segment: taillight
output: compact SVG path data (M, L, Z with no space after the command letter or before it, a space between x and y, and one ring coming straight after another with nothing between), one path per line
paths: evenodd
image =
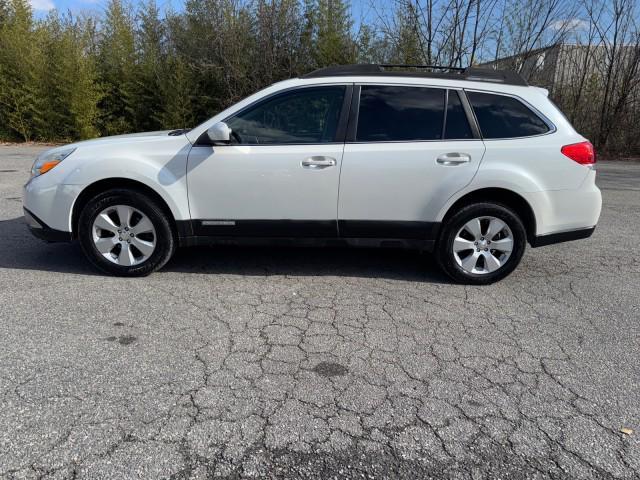
M563 146L561 149L561 153L578 163L584 165L590 165L595 164L596 160L595 152L593 145L588 141L577 143Z

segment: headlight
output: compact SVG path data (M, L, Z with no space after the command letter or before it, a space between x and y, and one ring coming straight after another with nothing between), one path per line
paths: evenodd
M76 147L68 147L70 148L58 149L45 152L36 159L32 167L31 172L32 178L45 173L52 169L75 151Z

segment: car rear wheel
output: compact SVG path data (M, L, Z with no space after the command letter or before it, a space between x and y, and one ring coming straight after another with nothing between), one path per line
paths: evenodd
M460 283L473 284L489 284L508 276L519 264L526 247L526 231L518 215L506 206L490 203L478 203L464 207L447 220L443 227L437 247L436 256L439 265L449 276Z
M131 190L119 189L105 192L96 196L87 203L80 214L78 229L78 235L82 249L91 263L104 272L122 276L143 276L159 269L171 258L176 246L175 238L168 218L159 205L144 194Z

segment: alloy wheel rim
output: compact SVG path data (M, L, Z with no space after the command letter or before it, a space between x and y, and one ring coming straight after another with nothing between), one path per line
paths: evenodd
M156 232L152 222L144 213L137 209L126 205L114 205L106 208L99 213L93 221L92 234L94 245L99 253L106 259L115 264L126 267L140 264L147 260L155 251L157 239Z
M453 241L453 255L456 262L466 273L484 275L492 273L505 265L509 259L514 247L514 240L512 231L504 221L496 217L490 216L483 216L474 218L465 223L457 233Z

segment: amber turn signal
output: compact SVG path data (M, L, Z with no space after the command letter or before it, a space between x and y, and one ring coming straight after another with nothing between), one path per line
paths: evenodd
M60 160L53 160L43 164L39 169L39 173L42 174L46 173L60 163Z

